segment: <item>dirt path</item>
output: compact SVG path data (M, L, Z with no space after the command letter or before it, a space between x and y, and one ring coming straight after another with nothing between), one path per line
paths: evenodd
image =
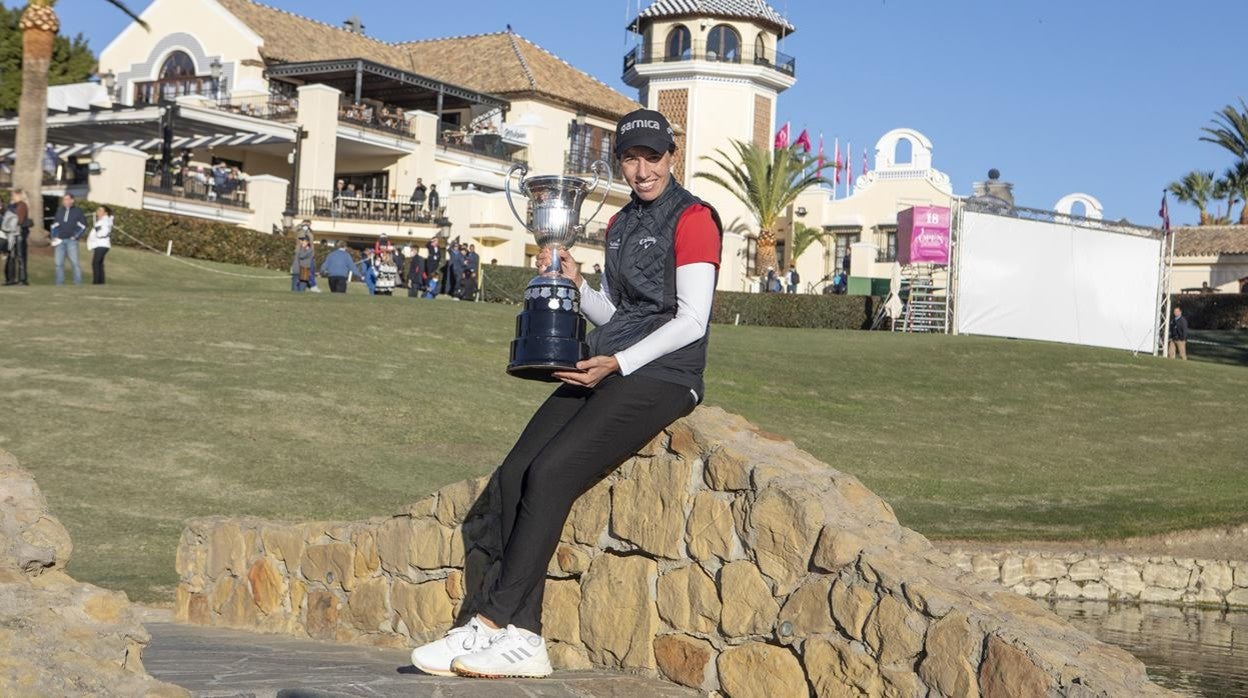
M1248 561L1248 524L1234 527L1203 529L1116 540L1032 541L993 542L948 540L932 541L937 547L944 550L985 551L1002 551L1081 552L1105 555L1166 556L1203 559Z

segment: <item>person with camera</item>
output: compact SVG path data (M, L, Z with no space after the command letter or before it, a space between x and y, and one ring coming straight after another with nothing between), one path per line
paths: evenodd
M104 260L111 247L111 234L113 227L113 211L108 205L100 205L94 213L95 222L88 236L87 243L88 250L92 252L92 267L93 285L105 285L105 273Z
M11 190L10 202L5 208L0 224L0 232L3 236L7 251L7 257L5 265L5 285L28 285L27 274L27 243L30 228L33 224L29 216L29 208L25 191L19 188Z
M690 413L703 397L711 305L721 253L722 226L714 210L682 187L671 174L676 148L672 128L659 112L642 109L628 114L618 123L615 154L632 193L631 201L607 224L605 271L600 289L593 289L580 273L577 262L566 249L560 249L561 274L580 289L582 314L597 327L586 337L591 357L577 364L577 369L552 373L562 383L537 410L498 471L502 551L500 574L473 606L477 614L443 638L412 650L413 665L431 674L482 677L544 677L552 672L542 630L542 606L547 568L572 504L598 480L614 470L674 421ZM549 248L537 255L536 266L546 269L552 260Z

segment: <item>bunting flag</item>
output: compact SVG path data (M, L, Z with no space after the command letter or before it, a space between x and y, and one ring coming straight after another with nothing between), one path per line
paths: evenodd
M839 145L839 137L835 137L834 156L834 160L833 164L834 170L834 187L840 184L841 180L841 170L843 165L842 163Z
M1168 209L1167 193L1163 190L1163 196L1159 212L1159 216L1162 220L1162 229L1168 234L1170 230L1170 219Z
M853 185L852 153L852 142L847 144L846 171L847 175L846 194L848 197Z
M789 143L790 127L788 121L777 133L774 140L774 149L778 150L788 147Z
M801 145L803 148L804 153L809 153L811 149L811 142L807 130L803 128L803 130L794 142L794 147Z
M867 175L868 171L868 158L865 149L863 153L862 170L862 174L863 176Z
M824 167L824 141L823 134L820 132L817 160L816 174L821 176L821 172Z

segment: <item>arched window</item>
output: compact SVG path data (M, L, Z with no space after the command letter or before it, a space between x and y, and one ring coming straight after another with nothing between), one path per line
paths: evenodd
M767 54L765 38L764 33L759 32L755 39L754 48L754 60L756 64L770 64L770 60Z
M721 24L714 27L709 33L706 56L706 60L712 60L732 62L740 62L740 38L736 30L730 26Z
M163 100L171 101L186 95L212 95L214 90L213 81L210 76L197 76L195 62L185 51L175 50L168 55L162 64L155 80L135 83L134 104L156 104Z
M1070 208L1070 214L1075 216L1086 217L1088 212L1086 204L1082 201L1074 201Z
M908 138L902 138L897 141L895 147L893 161L893 165L911 164L913 160L913 144Z
M669 32L667 39L665 55L666 60L689 60L691 52L691 35L689 29L682 25L678 25Z

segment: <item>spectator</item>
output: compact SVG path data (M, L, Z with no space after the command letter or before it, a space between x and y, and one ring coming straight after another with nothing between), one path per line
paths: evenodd
M27 240L30 228L33 224L29 216L29 208L24 190L16 188L11 191L10 201L3 215L3 222L0 226L6 239L8 251L5 267L5 285L28 285L26 270Z
M413 298L419 298L425 289L425 260L417 253L414 250L412 254L408 259L407 272L407 279L408 297Z
M444 252L440 244L440 238L435 236L426 244L425 276L427 285L426 298L435 298L439 290L439 281L438 274L443 262Z
M439 217L440 197L436 188L436 184L430 186L428 194L428 198L429 212L431 217L435 218Z
M355 262L346 247L345 241L338 241L335 250L330 253L322 266L322 273L329 278L330 293L346 293L350 275L355 268Z
M291 266L292 292L304 292L310 288L315 274L315 261L310 238L307 234L301 233L298 238L296 251Z
M337 201L347 195L347 187L344 179L337 179L333 195L333 201Z
M1187 360L1186 349L1186 344L1188 328L1188 323L1186 318L1182 314L1182 309L1179 307L1174 307L1171 323L1168 350L1168 358L1175 358L1177 357L1183 360Z
M359 194L356 189L356 185L353 183L348 184L346 189L343 193L342 196L346 198L358 198Z
M409 201L415 204L416 211L419 216L424 206L427 196L427 188L423 183L422 179L418 178L415 187Z
M225 193L230 172L223 162L219 161L212 166L211 172L213 185L209 197L214 200L218 197Z
M64 284L64 264L67 256L72 266L73 282L76 286L81 284L81 268L79 262L79 241L87 230L87 223L83 212L76 207L74 197L67 193L62 198L62 204L57 210L51 228L52 244L55 248L54 259L55 268L54 283L59 286Z
M837 270L833 276L832 283L833 293L838 294L844 294L847 289L847 274L842 270Z
M593 266L593 273L597 275L599 275L602 273L602 269L600 264L596 262Z
M763 293L772 292L779 289L779 281L774 269L769 267L763 281Z
M462 277L456 290L457 296L457 300L475 301L478 290L477 278L475 273L470 269L466 269Z
M1238 279L1239 285L1239 292L1242 294L1248 294L1248 276L1245 276Z
M375 295L376 291L376 277L374 259L375 253L372 248L365 248L363 256L357 265L358 272L370 295Z
M105 285L105 257L111 247L111 233L113 226L113 212L108 205L100 205L94 213L95 223L87 238L87 249L93 252L92 265L93 285Z
M1212 294L1216 292L1217 289L1211 288L1208 281L1203 281L1200 290L1200 294Z
M384 248L374 256L374 261L376 278L375 285L375 294L392 296L397 281L398 271L392 248Z
M786 292L790 294L795 294L797 292L800 281L800 277L794 265L790 264L789 268L786 274Z
M445 292L451 295L453 299L459 300L458 288L466 267L465 258L462 245L458 243L453 243L450 248L449 252L447 282Z
M478 253L476 252L474 243L468 246L468 251L465 256L466 268L474 274L474 276L479 274L480 257Z

